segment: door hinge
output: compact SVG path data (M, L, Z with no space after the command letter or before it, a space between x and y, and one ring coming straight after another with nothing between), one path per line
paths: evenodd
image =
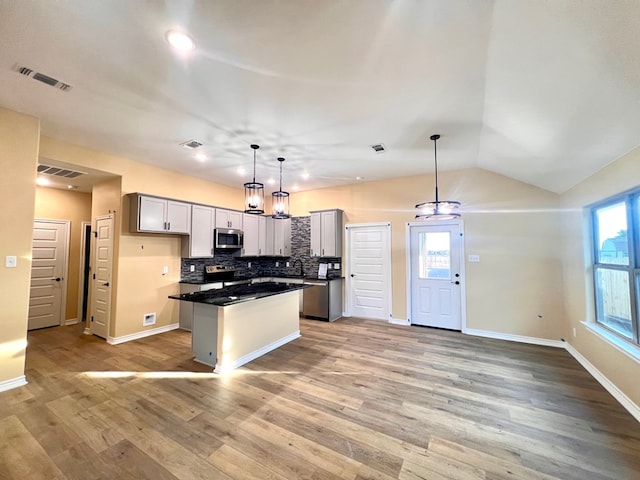
M94 318L92 315L91 317L91 322L95 321L94 320Z
M95 238L97 238L98 234L98 232L96 231L94 231L92 232Z
M93 277L94 281L96 279L96 275L94 272Z

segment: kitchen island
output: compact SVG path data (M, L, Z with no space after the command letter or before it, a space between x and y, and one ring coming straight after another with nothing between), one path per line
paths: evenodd
M194 303L192 334L192 348L195 354L195 361L214 367L214 372L221 373L234 369L299 337L299 301L298 290L306 287L302 284L267 282L251 284L234 285L218 289L168 296L170 298Z

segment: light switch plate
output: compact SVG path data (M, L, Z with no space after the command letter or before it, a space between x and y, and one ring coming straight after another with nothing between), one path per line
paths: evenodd
M17 266L17 256L6 256L5 261L5 267L9 268L13 268Z
M169 267L167 266L163 266L163 269L162 274L164 275L168 274L169 270Z
M471 263L476 263L480 262L480 256L478 255L469 255L468 257L468 261Z
M334 269L340 269L340 263L334 263Z

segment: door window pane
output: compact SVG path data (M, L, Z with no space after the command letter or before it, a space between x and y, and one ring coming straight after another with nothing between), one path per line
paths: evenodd
M451 279L450 260L450 232L423 232L419 234L419 275L421 279Z
M598 263L622 265L629 265L629 257L627 233L627 215L625 202L620 202L596 210L597 228L597 250Z
M628 338L632 340L633 336L630 296L629 273L624 270L617 270L602 268L597 268L596 273L596 291L598 311L598 321Z

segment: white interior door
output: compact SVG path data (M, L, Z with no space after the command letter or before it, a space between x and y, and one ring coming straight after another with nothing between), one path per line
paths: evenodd
M66 274L68 253L69 221L34 220L32 258L28 325L28 330L61 325L64 315L66 299Z
M459 224L424 224L426 225L410 226L410 294L411 312L410 323L420 325L457 330L461 330L461 285L462 277L460 268L461 256L461 240Z
M111 289L113 250L114 224L114 220L112 215L111 215L96 218L96 243L94 251L93 274L92 284L91 333L98 336L106 339L108 337L111 302Z
M390 224L346 225L347 237L346 241L348 253L347 285L347 301L350 315L354 316L378 319L390 320L391 314L391 272L390 249Z

